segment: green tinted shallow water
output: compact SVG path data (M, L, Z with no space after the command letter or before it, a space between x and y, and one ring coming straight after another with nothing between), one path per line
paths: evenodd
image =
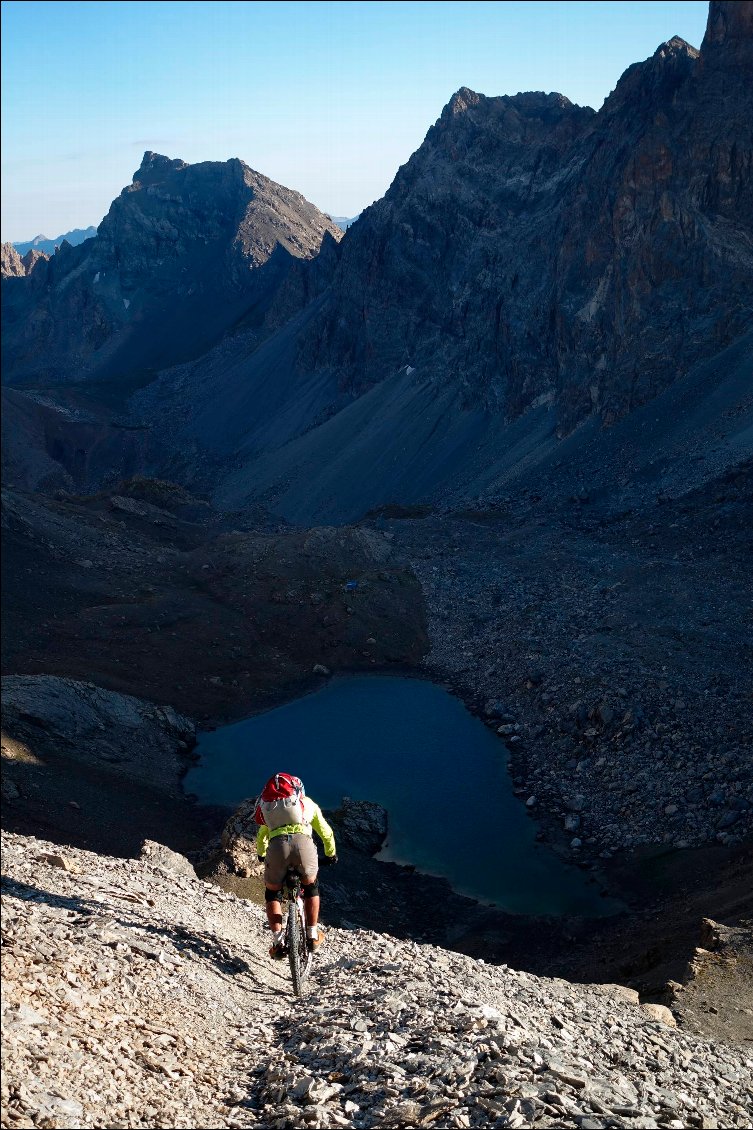
M389 834L379 858L416 866L419 871L446 877L455 890L515 913L599 916L615 912L618 904L604 898L596 884L576 868L566 866L552 851L535 842L535 826L521 801L513 795L504 744L457 699L435 684L417 679L375 676L334 678L322 690L271 711L202 735L197 750L202 760L188 773L185 786L205 803L233 806L258 792L272 773L285 770L301 777L309 794L324 808L336 808L344 795L378 802L389 812Z

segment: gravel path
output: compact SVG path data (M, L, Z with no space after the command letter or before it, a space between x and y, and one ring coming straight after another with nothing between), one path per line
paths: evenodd
M146 845L142 860L114 859L3 833L3 1127L479 1126L674 1127L748 1126L753 1105L753 1060L745 1049L708 1043L675 1027L673 1015L659 1006L639 1006L636 993L617 986L576 985L497 967L434 947L364 931L330 929L326 949L317 959L310 995L301 1002L291 996L287 967L270 963L262 909L195 878L186 860L157 845Z

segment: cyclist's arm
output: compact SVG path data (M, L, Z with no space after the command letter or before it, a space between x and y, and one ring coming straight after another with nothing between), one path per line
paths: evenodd
M256 846L257 855L262 858L266 856L269 840L269 828L265 825L261 825L257 831Z
M324 846L325 854L328 858L336 855L336 847L334 834L332 829L325 819L320 808L312 801L312 808L310 820L313 829L320 837Z

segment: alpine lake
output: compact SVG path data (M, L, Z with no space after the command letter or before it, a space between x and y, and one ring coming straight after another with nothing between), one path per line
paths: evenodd
M235 808L243 799L257 794L271 774L283 770L300 776L313 799L324 809L338 809L344 796L377 802L388 811L388 838L377 858L412 866L419 872L444 877L456 891L514 914L601 917L621 909L616 901L607 897L594 878L536 841L536 826L522 801L513 794L506 748L498 736L444 688L422 679L376 675L335 677L316 691L280 707L200 735L197 764L186 775L185 786L203 803Z

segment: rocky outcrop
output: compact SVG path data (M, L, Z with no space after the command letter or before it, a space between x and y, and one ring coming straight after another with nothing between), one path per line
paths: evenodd
M129 696L117 694L90 683L49 676L6 676L2 678L4 754L21 768L28 759L43 759L50 755L90 768L104 768L107 772L177 793L185 752L195 743L194 723L168 706L160 706ZM14 769L11 765L7 774L13 779Z
M114 378L141 375L202 352L238 323L260 328L268 302L295 258L316 255L325 232L338 240L342 231L299 194L253 171L240 160L192 165L147 151L133 181L115 201L93 238L75 247L64 241L43 272L37 263L31 283L10 289L4 297L6 380L12 383L79 381L89 377Z
M221 866L230 873L245 878L254 874L262 875L263 865L258 861L255 842L258 829L254 819L257 797L252 797L244 801L227 821L222 829L220 843L222 854Z
M179 853L172 850L163 844L150 840L145 840L142 845L139 858L147 862L152 867L157 867L169 874L191 879L196 878L196 872L187 858Z
M118 854L136 853L143 839L163 841L180 850L196 848L209 837L201 817L181 791L181 779L190 762L194 735L194 723L170 707L104 689L90 682L45 675L3 677L2 785L4 826L15 831L40 830L60 844L77 844Z
M49 256L36 248L33 248L24 254L21 261L24 267L26 275L31 275L33 271L37 268L38 264L49 261Z
M32 274L39 263L48 262L49 255L35 248L29 249L22 257L12 243L2 243L2 258L0 270L3 278L10 278L25 277Z
M358 800L345 796L338 810L332 814L332 822L335 829L338 844L342 842L365 854L372 855L380 850L387 835L388 827L388 813L381 805L368 801Z
M7 242L2 244L0 264L0 273L3 278L23 277L27 274L25 265L21 257L16 250L12 243Z
M340 383L358 392L407 366L422 380L458 385L467 404L479 403L511 420L546 399L556 405L562 434L594 412L607 424L652 397L693 365L735 339L753 323L753 69L751 62L751 3L711 3L708 31L700 52L677 37L660 46L653 57L628 69L598 113L572 105L561 95L526 94L492 99L463 88L452 99L418 151L399 172L384 198L365 211L344 238L325 304L301 338L298 360L301 369L334 370Z

